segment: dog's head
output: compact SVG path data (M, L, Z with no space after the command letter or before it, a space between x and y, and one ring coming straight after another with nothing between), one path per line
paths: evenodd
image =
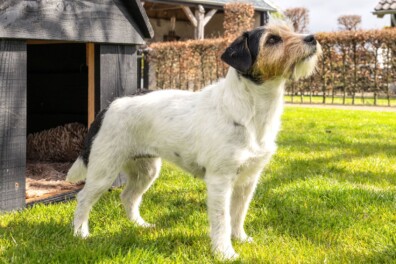
M239 73L257 83L262 83L268 80L279 78L292 78L297 79L311 75L315 69L318 57L321 55L321 47L313 35L295 33L287 23L282 21L270 21L267 25L244 33L239 37L226 49L221 58L226 63L237 70Z

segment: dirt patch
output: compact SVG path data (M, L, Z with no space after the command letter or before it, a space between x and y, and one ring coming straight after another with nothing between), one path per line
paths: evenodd
M54 196L69 192L78 190L82 188L84 184L73 184L66 181L65 180L67 172L71 166L73 162L54 162L32 161L27 161L26 180L26 201L27 203L48 198Z

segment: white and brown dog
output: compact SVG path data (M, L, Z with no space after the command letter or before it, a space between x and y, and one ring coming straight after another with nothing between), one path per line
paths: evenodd
M231 66L225 78L199 92L192 92L176 90L164 90L133 97L118 98L105 110L100 113L91 127L86 140L85 148L68 173L67 180L74 182L86 179L85 186L77 196L78 203L74 220L75 234L84 237L89 236L88 225L89 212L98 199L112 184L119 173L123 172L129 177L121 198L129 218L140 226L151 226L140 217L139 208L143 195L159 175L161 164L161 158L172 162L206 182L208 195L207 202L210 225L210 234L213 250L225 259L238 257L231 244L231 236L244 242L253 240L244 232L244 220L251 200L262 170L276 150L276 136L279 130L283 104L284 85L287 79L305 77L313 72L321 49L314 36L294 33L285 22L272 21L267 25L245 33L234 41L224 52L221 59Z

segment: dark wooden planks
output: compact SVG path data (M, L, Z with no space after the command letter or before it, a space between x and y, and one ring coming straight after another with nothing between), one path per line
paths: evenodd
M99 47L100 59L100 81L99 85L100 89L100 108L103 109L107 107L115 98L133 94L137 91L137 65L136 52L137 50L135 46L117 45L111 45L101 44Z
M105 108L115 99L127 95L131 95L137 91L137 50L135 46L101 44L96 46L97 54L95 62L99 69L95 69L96 75L96 88L98 93L96 100L100 103L95 106L101 109ZM125 183L125 178L120 175L112 186L119 186Z
M26 55L26 43L22 41L0 39L0 211L6 211L23 208L25 205L25 177L26 155Z
M131 13L124 1L133 1L131 0L48 0L44 1L40 0L4 0L0 2L0 38L36 39L47 40L60 40L86 42L107 43L144 44L142 32L146 32L150 26L144 23L144 18L143 20L136 14L136 10ZM135 19L139 19L137 24Z

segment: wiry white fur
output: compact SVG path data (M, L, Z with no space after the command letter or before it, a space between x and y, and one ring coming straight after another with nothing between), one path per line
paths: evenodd
M82 158L77 159L67 176L69 180L78 181L86 177L85 187L78 195L78 204L75 214L74 222L75 234L84 237L88 236L88 215L93 205L104 191L108 189L122 170L127 175L128 181L121 197L129 218L140 226L151 226L142 219L139 212L139 206L143 195L159 175L161 163L160 157L172 162L205 181L207 185L208 197L207 201L210 224L210 233L213 250L227 260L237 256L231 244L231 236L244 242L253 240L244 232L244 220L261 172L276 150L275 140L280 127L280 119L283 108L284 77L280 77L258 84L240 76L235 69L230 68L226 78L196 93L177 90L163 90L136 97L126 97L115 100L110 106L104 117L101 127L93 142L87 168L83 165ZM310 60L296 66L296 75L300 76L311 72L315 65Z
M157 91L143 96L121 98L114 101L110 106L103 120L103 123L93 143L87 171L79 157L67 175L67 179L73 181L83 180L85 172L87 176L85 187L78 195L78 204L74 221L75 233L84 237L88 236L88 215L91 208L103 192L109 188L120 171L124 171L130 177L122 196L122 200L131 220L145 226L149 225L140 216L138 208L141 197L158 175L160 163L158 158L133 158L147 155L164 158L205 180L208 190L208 211L210 220L213 249L225 258L231 258L236 256L230 240L231 236L243 241L252 241L245 232L243 225L247 210L261 171L276 149L275 138L280 126L280 117L283 106L283 87L285 80L277 79L258 86L246 79L240 77L234 69L230 68L226 78L197 93L174 90Z
M318 60L318 56L314 55L307 58L301 62L297 63L292 74L292 78L296 80L309 76L313 73L316 67ZM321 53L321 46L319 45L317 45L318 53Z
M78 158L73 164L71 168L69 170L67 175L66 180L73 183L77 183L82 181L86 178L87 170L82 158Z

